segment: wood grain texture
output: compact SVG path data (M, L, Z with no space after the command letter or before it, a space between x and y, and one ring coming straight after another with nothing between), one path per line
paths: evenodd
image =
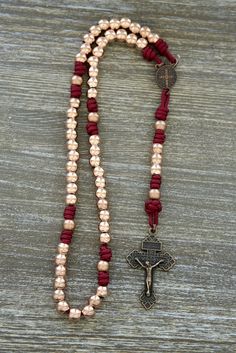
M0 0L0 92L1 214L0 349L1 353L126 353L131 352L144 353L235 353L235 284L233 280L235 260L235 72L235 1L207 1L149 0L141 3L136 1L95 1L67 0L54 1ZM106 172L110 207L114 257L111 268L111 293L94 319L73 324L57 315L51 296L54 272L53 257L61 228L65 191L64 167L66 159L66 150L64 142L64 125L73 60L81 43L82 36L92 24L104 17L119 17L124 15L149 26L167 40L173 52L181 54L181 62L178 68L178 82L172 91L166 143L164 150L162 197L164 208L160 218L159 236L167 250L177 258L177 266L168 273L155 271L155 290L159 297L159 303L149 312L141 308L138 297L143 285L143 273L129 268L124 257L131 249L139 247L147 229L147 219L142 206L148 192L151 144L153 133L153 114L160 98L160 92L156 85L153 65L143 61L137 50L115 43L108 47L100 66L99 101L101 118L102 162ZM79 199L76 231L69 263L68 295L72 304L82 303L94 289L98 245L97 216L94 181L88 161L89 145L85 130L86 112L84 103L80 115L78 131L81 158L79 170Z

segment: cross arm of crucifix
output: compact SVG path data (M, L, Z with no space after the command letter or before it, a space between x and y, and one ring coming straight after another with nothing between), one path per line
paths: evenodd
M162 259L156 262L155 264L151 265L150 265L149 261L146 261L144 265L141 261L140 261L138 257L135 258L135 259L143 268L148 269L146 268L152 269L156 267L161 263L165 261Z

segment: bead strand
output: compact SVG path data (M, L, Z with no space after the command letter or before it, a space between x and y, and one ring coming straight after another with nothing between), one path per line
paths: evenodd
M105 186L106 182L105 181L104 171L100 164L101 163L100 156L100 146L99 148L100 139L98 129L98 105L96 101L96 97L91 97L90 92L91 88L89 88L87 102L88 114L87 133L90 135L89 140L91 146L90 149L90 165L94 168L95 184L97 188L96 193L98 200L97 204L99 211L100 223L99 221L100 240L101 244L100 249L100 259L97 265L98 275L98 286L107 287L109 280L109 261L111 260L112 254L111 250L107 244L110 240L109 229L109 211L107 210L108 204L106 197L107 197L107 192ZM96 76L98 75L97 60L92 57L88 61L90 65L89 72L88 86L90 87L90 81L94 73L94 68L96 68ZM107 45L108 41L106 37L106 31L104 37L100 37L96 40L96 44L98 44L98 49L101 45L102 49ZM94 56L98 59L98 56L93 52ZM103 239L105 239L105 243L103 243Z
M149 199L145 203L145 210L149 217L149 224L152 231L155 231L156 227L158 224L158 217L159 213L162 209L162 206L160 200L161 173L161 169L163 144L165 140L166 119L169 111L168 107L169 101L169 89L163 89L160 104L156 110L155 115L156 120L155 125L155 133L153 141L153 152L152 156L151 177L149 195Z
M129 45L135 45L146 60L154 61L159 65L164 64L158 56L156 50L167 58L170 62L174 63L175 59L168 49L168 45L156 33L152 33L149 27L133 22L128 18L114 19L109 20L103 19L89 29L89 32L84 35L80 50L75 59L74 72L71 81L71 91L66 123L66 134L68 153L68 160L66 164L66 206L64 210L64 221L59 244L57 249L54 288L54 298L57 302L58 312L67 313L70 319L80 319L80 317L92 317L95 313L95 308L99 307L102 298L108 296L109 270L109 263L112 257L112 252L108 245L111 241L109 221L110 217L108 206L106 184L104 170L101 165L100 150L100 141L98 125L99 121L99 116L97 100L98 72L99 59L103 56L106 45L114 40L124 41ZM82 90L83 76L87 71L89 77L87 82L88 86L87 96L88 122L86 126L90 145L90 162L95 179L98 213L99 211L99 233L100 247L99 254L100 258L97 264L98 276L98 286L95 294L90 297L87 305L82 309L70 307L65 298L67 256L75 227L75 218L77 198L77 184L78 177L77 172L79 157L76 128ZM149 216L149 224L153 226L153 221L157 223L157 215L153 216L153 209L160 211L161 205L159 200L160 196L162 146L165 139L165 121L168 111L168 95L166 91L162 96L162 101L156 112L156 130L153 142L153 149L151 173L152 177L150 184L149 200L145 203L145 208Z

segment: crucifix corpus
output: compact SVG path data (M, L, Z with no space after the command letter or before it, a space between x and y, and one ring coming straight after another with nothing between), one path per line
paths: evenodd
M140 296L140 300L145 309L150 309L157 300L153 290L153 270L156 268L166 271L168 271L174 266L175 262L174 258L170 254L166 252L162 251L162 245L160 241L153 235L148 235L142 242L141 251L134 250L127 256L127 260L129 264L132 268L143 268L145 271L145 287Z

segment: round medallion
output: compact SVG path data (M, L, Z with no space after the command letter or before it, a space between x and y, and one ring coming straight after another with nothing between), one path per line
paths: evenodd
M156 75L156 77L158 85L161 89L163 89L172 87L175 83L177 79L177 75L175 70L173 66L171 65L163 65L157 70Z

